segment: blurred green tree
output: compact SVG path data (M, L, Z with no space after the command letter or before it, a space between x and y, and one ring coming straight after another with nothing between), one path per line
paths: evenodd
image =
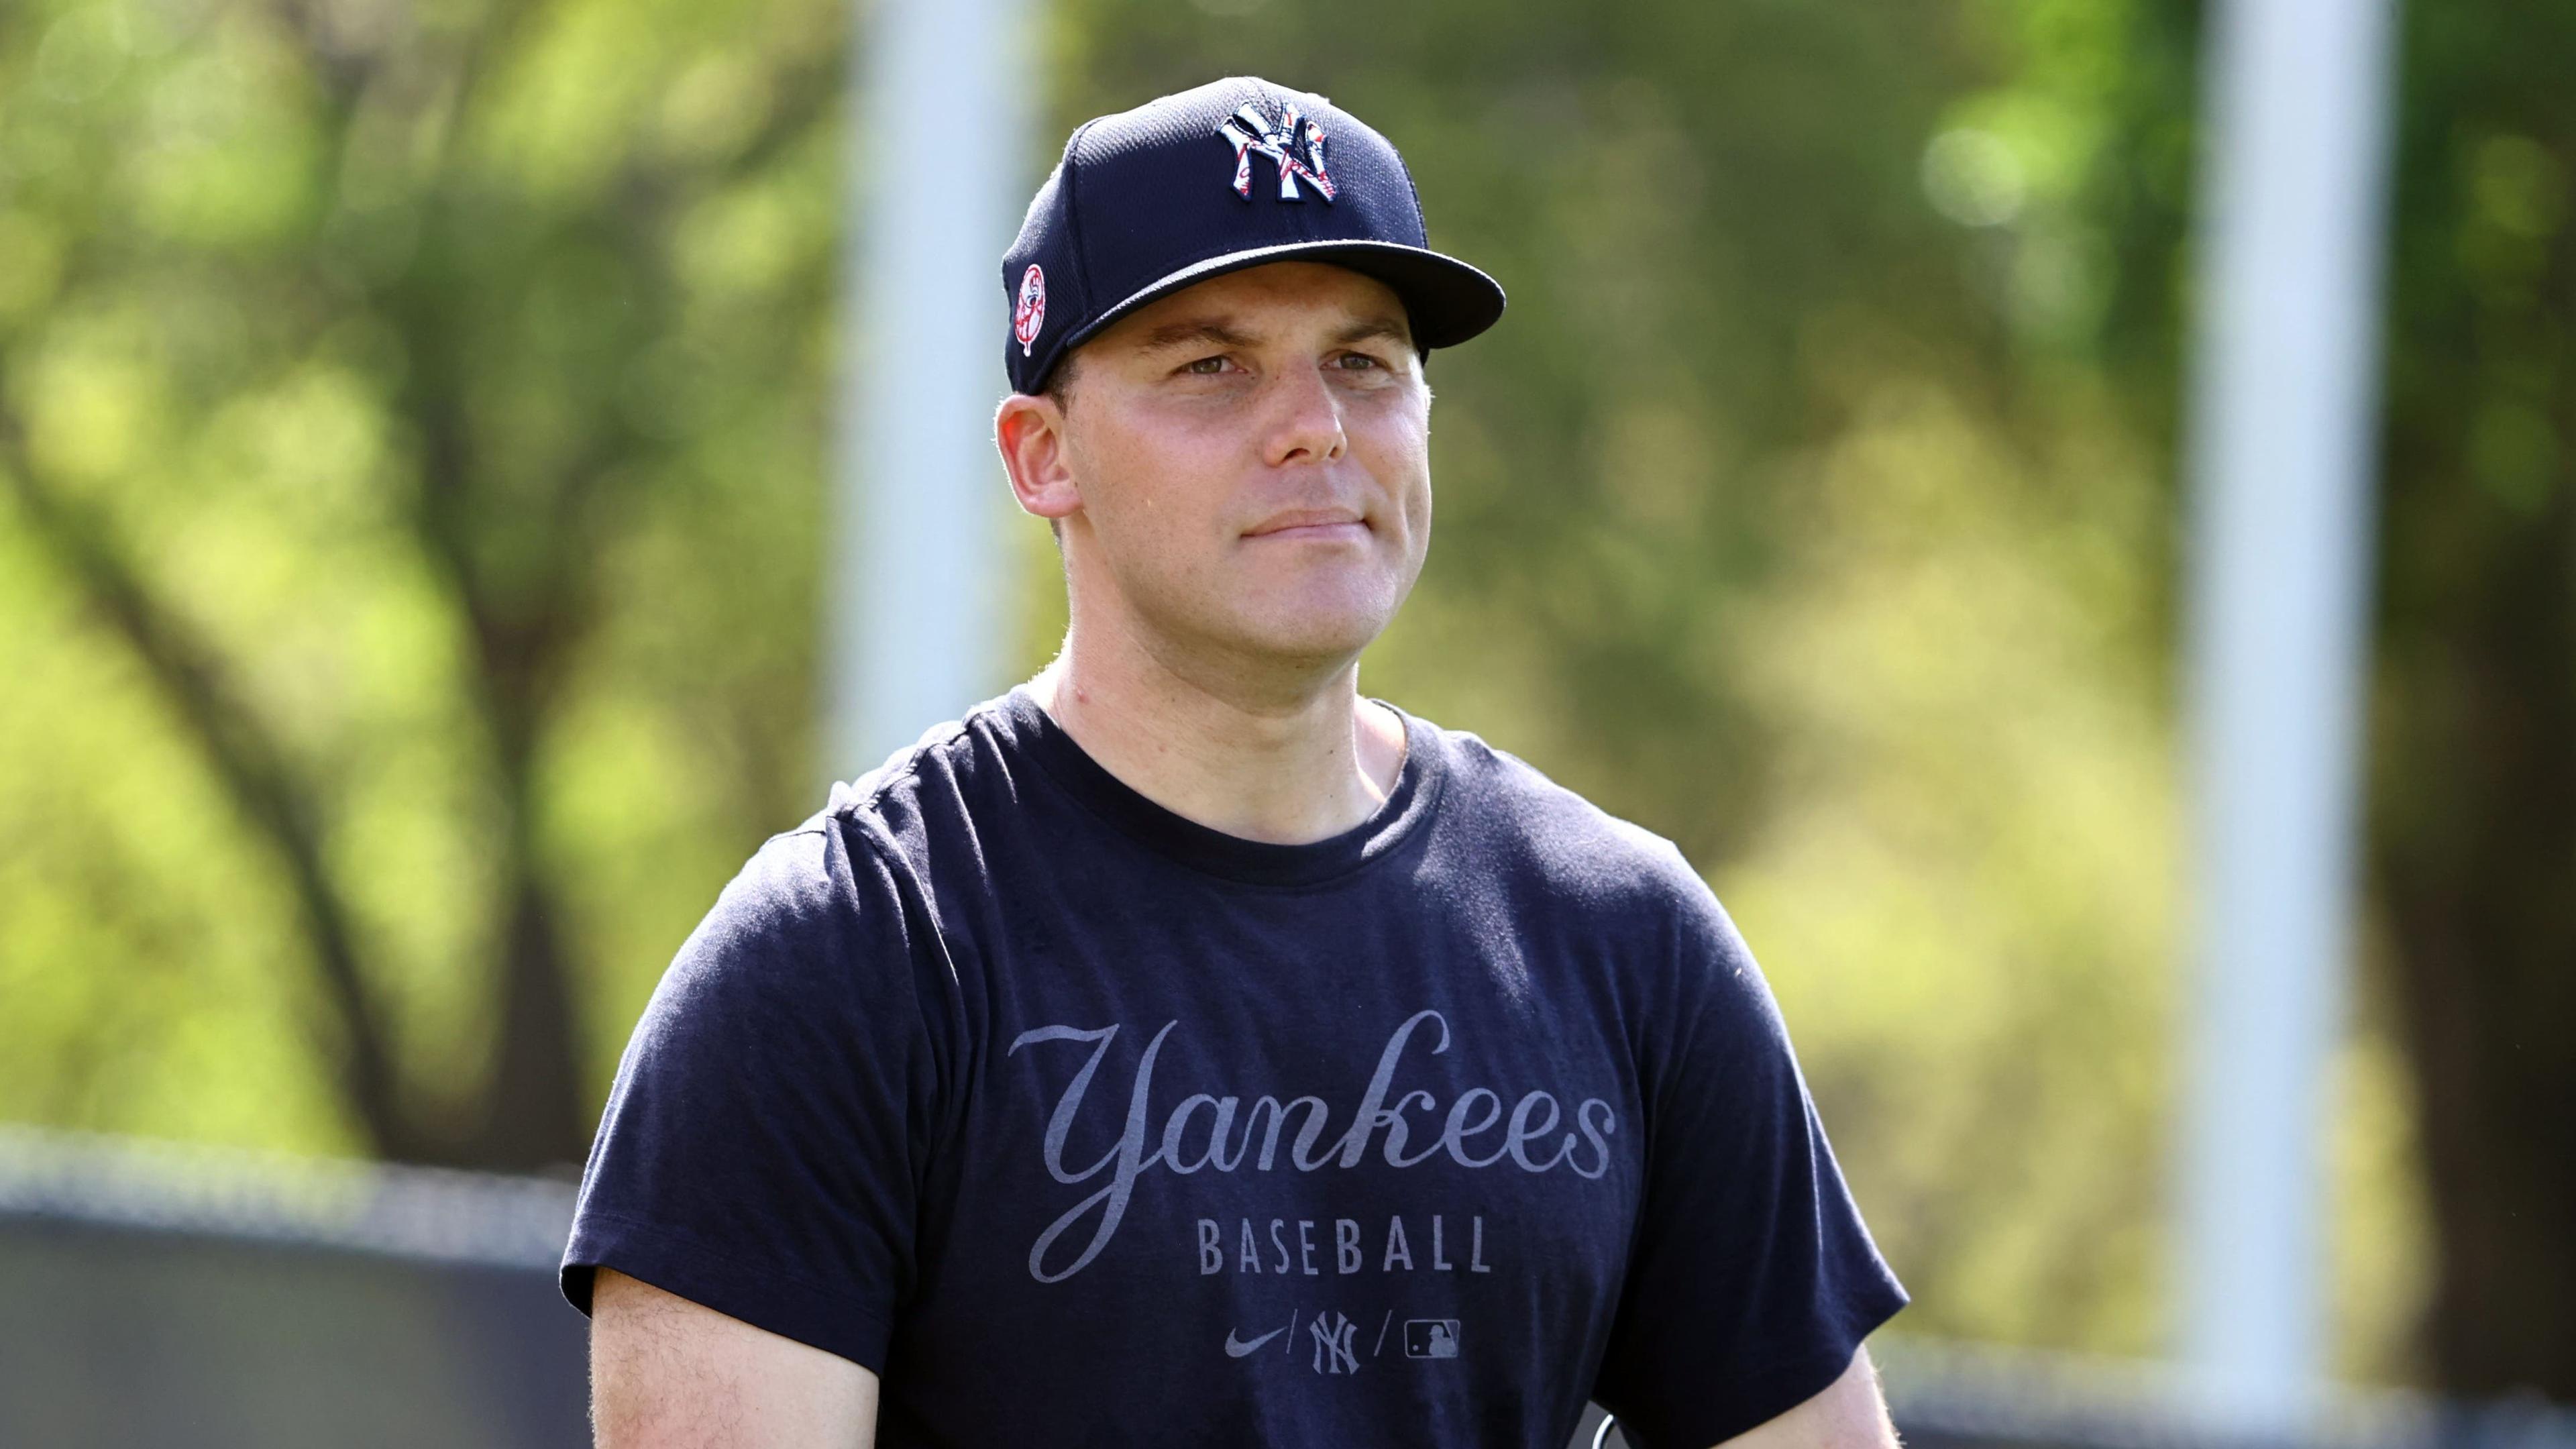
M2348 1063L2339 1197L2345 1366L2479 1396L2534 1392L2576 1402L2576 1146L2576 762L2576 323L2576 86L2576 10L2478 1L2396 7L2402 18L2385 338L2374 672L2368 750L2368 911L2362 1034ZM2109 267L2112 289L2082 356L2109 381L2135 436L2170 457L2181 307L2195 3L2086 7L2052 0L1981 7L2018 44L2004 84L1961 107L2006 143L1949 188L1976 206L1975 171L2007 169L2004 159L2076 162L2060 216ZM2016 273L2044 257L2024 235ZM1938 145L1925 179L1940 200Z
M2375 650L2367 758L2369 890L2361 1039L2348 1065L2340 1263L2346 1297L2346 1365L2411 1376L2466 1396L2533 1392L2576 1402L2576 1146L2576 735L2576 311L2576 154L2576 10L2476 0L2396 6L2401 22L2383 370ZM2104 30L2050 0L2004 6L2027 47L2000 99L2074 98L2112 126L2072 211L2108 240L2131 305L2113 305L2090 350L2145 436L2169 450L2184 269L2182 157L2188 146L2187 2L2139 8L2160 41L2128 49L2083 43ZM2381 1342L2355 1356L2353 1317Z
M2575 8L2488 0L2408 6L2388 333L2380 608L2372 748L2372 876L2424 1125L2436 1268L2425 1337L2438 1382L2467 1394L2537 1391L2570 1403L2576 1396L2576 1051L2576 215Z
M407 1159L530 1169L580 1160L592 1125L598 1043L583 1034L578 876L600 881L584 810L634 823L658 792L714 793L734 847L792 806L802 784L814 473L841 56L839 7L821 4L387 3L34 3L0 14L0 496L15 501L13 565L36 561L80 602L75 616L33 580L12 591L71 635L50 651L25 640L11 673L60 686L17 693L11 782L13 1029L42 1041L50 1001L63 1031L22 1063L75 1093L135 1011L88 1011L63 975L120 971L116 957L192 952L183 926L148 944L129 936L138 901L203 868L242 895L186 904L215 918L276 908L292 926L248 949L310 970L310 990L283 993L306 1019L316 1062L365 1149ZM106 786L103 777L167 765L164 730L200 757L238 834L144 862L97 801L155 813L209 801ZM17 903L69 892L92 917L68 922ZM620 743L640 725L673 730L678 751ZM110 640L133 672L101 678L92 655ZM60 1115L117 1119L85 1102Z

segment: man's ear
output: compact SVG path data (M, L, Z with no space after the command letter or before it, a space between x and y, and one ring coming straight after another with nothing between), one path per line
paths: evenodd
M1004 398L997 409L994 436L1007 471L1016 501L1028 514L1059 521L1080 509L1082 501L1067 453L1064 411L1057 401L1049 396L1014 393Z

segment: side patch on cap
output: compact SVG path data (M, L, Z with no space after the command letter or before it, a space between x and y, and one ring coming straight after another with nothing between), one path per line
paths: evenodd
M1043 327L1046 309L1046 285L1041 267L1032 263L1025 271L1019 287L1014 311L1013 328L1014 337L1021 345L1024 357L1028 356Z
M1337 190L1326 169L1324 157L1325 132L1317 122L1302 115L1293 100L1285 100L1276 124L1268 120L1254 104L1247 102L1219 124L1216 132L1233 146L1235 158L1232 188L1247 201L1251 198L1251 157L1255 152L1277 162L1279 200L1302 201L1297 179L1302 176L1328 204L1334 200Z

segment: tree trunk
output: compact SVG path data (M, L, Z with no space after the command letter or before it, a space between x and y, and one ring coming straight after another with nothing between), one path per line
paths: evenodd
M525 875L510 908L503 953L498 1054L472 1156L479 1165L506 1170L539 1171L578 1167L586 1155L593 1124L585 1116L573 1001L561 935L547 896Z
M2441 602L2419 609L2391 645L2383 672L2373 866L2395 942L2393 970L2418 1087L2436 1243L2436 1283L2425 1330L2431 1365L2443 1389L2477 1397L2532 1390L2563 1402L2576 1401L2576 485L2562 475L2550 511L2460 552L2478 566L2453 570ZM2393 511L2396 526L2493 505L2451 474L2439 485L2419 473L2415 507Z

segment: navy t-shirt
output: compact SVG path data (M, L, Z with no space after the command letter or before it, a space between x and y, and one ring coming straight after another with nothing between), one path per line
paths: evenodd
M1705 1449L1813 1397L1905 1300L1847 1196L1768 989L1728 916L1669 841L1609 816L1478 738L1405 715L1407 751L1395 791L1364 824L1312 845L1255 843L1204 827L1148 801L1090 758L1022 689L937 730L759 849L678 954L629 1044L590 1159L562 1282L584 1309L599 1264L882 1373L879 1445L1564 1446L1589 1395L1653 1449Z

